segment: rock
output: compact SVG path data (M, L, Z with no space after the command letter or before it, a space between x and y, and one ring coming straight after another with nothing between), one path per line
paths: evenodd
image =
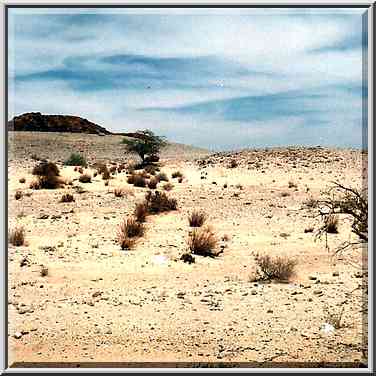
M21 332L17 332L14 334L14 338L18 339L22 338L22 333Z
M252 295L256 295L259 293L257 291L253 289L252 291L251 289L251 293Z
M332 275L334 277L338 277L339 276L339 272L338 271L334 271Z
M312 280L317 280L317 277L312 275L311 275L307 277L309 278L307 279Z
M314 290L313 293L315 295L323 295L323 294L322 290Z

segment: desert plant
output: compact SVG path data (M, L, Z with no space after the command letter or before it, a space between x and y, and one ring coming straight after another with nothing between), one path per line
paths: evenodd
M31 181L29 187L31 188L29 189L33 189L36 190L41 189L41 185L39 179L36 179Z
M338 233L338 215L330 214L326 217L325 222L325 230L327 233L331 233L334 234Z
M303 204L308 208L317 208L318 204L318 200L317 200L312 197L308 198Z
M288 192L282 192L281 195L281 197L286 197L290 196L290 193Z
M207 218L207 217L206 213L199 211L193 211L188 217L189 226L192 227L202 227L205 222Z
M234 168L238 167L238 162L234 159L232 159L229 165L229 168Z
M198 255L205 256L214 257L219 254L214 251L218 241L214 233L208 228L201 228L199 229L195 229L189 234L188 241L188 247L191 253Z
M147 186L148 184L148 188L151 189L156 189L158 184L158 180L155 178L153 178L149 180Z
M166 173L162 172L160 173L157 175L156 176L156 177L160 183L162 181L168 182L169 180Z
M178 179L178 183L182 183L183 181L183 177L179 177Z
M9 234L8 239L11 244L15 246L21 246L25 244L25 231L23 227L17 227L12 230L11 230Z
M134 215L137 221L140 222L145 222L148 213L148 209L147 205L143 202L143 203L137 203L134 211Z
M342 324L342 319L344 311L344 306L342 303L341 309L338 311L333 311L335 310L329 308L328 306L324 307L325 318L324 319L325 322L331 325L336 329L340 329L343 325Z
M84 183L91 183L91 175L90 175L86 173L85 174L81 174L79 177L79 182Z
M24 182L25 184L26 180L23 176L23 178L21 178L20 177L19 182L23 184Z
M128 183L132 184L137 187L146 187L146 179L142 174L138 173L132 173L132 174L128 176L127 181Z
M125 194L125 193L124 189L120 187L116 187L114 190L114 193L115 197L119 197L119 198L124 196Z
M17 190L15 193L15 199L17 200L21 199L23 195L21 190Z
M74 196L68 192L63 194L60 200L60 202L65 203L75 202L74 201Z
M255 260L258 267L257 274L257 280L270 280L287 281L293 276L295 272L295 268L297 264L296 260L291 259L286 257L282 257L278 256L272 257L269 255L263 255L255 254Z
M156 166L152 164L149 164L144 167L145 172L146 172L151 175L156 175L156 173L160 170L159 167Z
M122 249L131 248L135 242L135 238L141 237L144 233L145 229L143 223L139 222L133 217L126 217L123 221L119 226L118 231L118 240L120 244Z
M195 259L193 255L190 253L185 253L180 257L180 261L181 260L186 263L191 264L191 263L195 263Z
M78 153L71 153L70 157L63 163L67 166L81 166L86 168L87 166L87 162L84 156Z
M154 214L178 209L177 208L177 200L173 198L168 197L166 193L164 192L155 191L155 192L150 191L146 194L144 202L148 209L148 213Z
M181 171L177 171L173 172L171 176L173 177L171 178L182 178L184 176Z
M297 184L295 182L291 181L288 182L288 187L291 188L297 188Z
M32 174L37 176L38 184L30 184L35 187L34 189L44 188L47 189L54 189L58 188L64 184L63 180L59 176L59 170L55 163L51 162L41 162L33 168Z
M133 153L138 154L144 164L147 156L157 156L162 148L166 146L166 142L164 138L156 135L150 130L145 130L136 132L136 137L131 139L125 138L121 142L127 146L127 151Z
M47 267L43 265L41 265L40 273L41 277L43 277L47 276L49 271Z
M174 187L174 185L168 182L169 183L166 183L163 185L163 189L166 191L171 191Z

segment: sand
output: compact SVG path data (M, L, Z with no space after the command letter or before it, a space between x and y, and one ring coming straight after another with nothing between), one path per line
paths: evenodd
M8 257L8 316L9 366L32 362L198 362L196 366L216 362L222 365L284 365L335 362L340 366L348 363L354 366L367 362L367 298L365 286L367 278L367 249L354 248L337 255L333 252L343 241L357 239L351 231L351 217L340 214L338 234L328 234L329 251L324 240L314 239L321 222L316 210L305 206L307 199L321 197L323 191L336 181L359 188L366 183L367 154L358 150L315 148L280 148L216 154L182 145L169 146L161 155L161 170L167 174L174 187L168 194L178 200L178 210L147 217L145 234L130 251L121 249L116 239L117 227L124 217L133 212L136 203L141 202L148 189L134 187L126 182L126 172L115 174L106 186L99 175L89 183L80 183L74 167L62 165L72 150L85 153L89 163L88 173L93 174L92 164L97 161L127 162L133 157L125 154L117 136L58 135L27 132L10 132L8 177L9 191L9 228L24 226L27 245L18 247L9 244ZM218 246L223 252L216 258L196 256L193 265L179 260L187 250L189 227L187 217L196 208L208 213L207 223L219 238ZM297 261L296 273L289 282L254 282L252 277L256 271L255 253L289 257ZM34 155L56 161L63 177L72 181L72 185L57 190L33 190L28 187L34 178L30 172L37 162L30 157ZM327 310L334 316L344 308L340 329L330 328ZM75 202L61 204L58 199L67 191L74 195ZM171 173L178 169L184 174L183 183L171 178ZM120 198L113 195L116 187L125 187L126 195ZM48 268L48 275L41 276L41 264ZM24 195L17 201L14 196L17 189ZM232 159L237 160L237 167L229 168ZM79 185L85 192L76 193ZM314 232L304 232L311 226Z

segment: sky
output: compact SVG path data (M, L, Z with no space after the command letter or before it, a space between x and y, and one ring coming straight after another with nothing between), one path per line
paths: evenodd
M168 9L105 9L57 9L9 8L8 37L8 86L9 118L27 112L74 115L85 118L115 132L126 132L148 128L172 141L215 150L229 150L292 145L349 147L360 148L364 143L364 101L368 92L363 80L363 55L367 47L367 36L364 31L365 9L243 9Z

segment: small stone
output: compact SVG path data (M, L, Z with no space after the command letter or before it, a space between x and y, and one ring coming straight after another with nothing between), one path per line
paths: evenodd
M339 276L339 272L338 271L334 271L332 275L334 277L338 277Z
M14 338L19 339L22 337L22 333L21 332L17 332L14 334Z
M309 278L307 279L312 280L317 280L317 277L312 275L311 275L307 277Z
M322 295L323 294L322 290L315 290L312 292L316 295Z
M251 294L253 295L257 295L259 293L255 290L251 290Z

